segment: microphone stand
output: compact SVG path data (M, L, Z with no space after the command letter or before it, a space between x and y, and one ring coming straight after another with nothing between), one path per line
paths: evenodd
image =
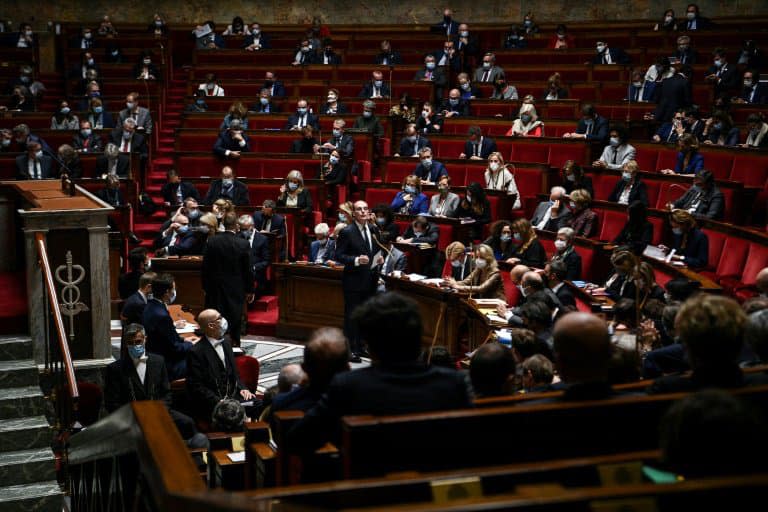
M47 154L51 157L67 172L61 176L62 182L62 191L67 193L71 196L75 196L75 183L72 177L72 171L67 164L51 151L48 150L41 145L41 148L44 154Z

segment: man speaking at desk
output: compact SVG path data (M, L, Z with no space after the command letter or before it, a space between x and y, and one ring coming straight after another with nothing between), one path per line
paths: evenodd
M354 205L353 217L355 221L341 231L338 238L336 250L336 260L344 265L342 283L345 306L344 311L344 331L350 343L351 357L352 362L360 362L360 356L366 353L358 334L357 329L351 319L354 309L375 294L378 275L373 270L371 265L373 257L379 250L379 232L376 226L369 223L370 214L368 204L364 201L357 201Z

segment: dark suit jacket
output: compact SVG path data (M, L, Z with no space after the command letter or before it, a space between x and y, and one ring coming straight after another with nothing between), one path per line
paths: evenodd
M564 280L572 281L581 279L582 267L582 258L572 247L567 249L564 258L557 255L553 256L552 260L560 259L566 266L567 272Z
M175 380L186 376L186 353L192 348L192 343L184 341L178 334L166 306L159 299L150 299L144 311L143 320L147 338L146 351L161 355L165 360L169 380Z
M27 153L17 156L16 159L16 178L19 180L27 180L34 179L33 175L29 175L29 158ZM56 177L53 167L53 158L44 154L39 159L40 165L41 179L50 179Z
M559 288L555 294L559 300L562 306L576 307L576 304L574 296L566 284L565 284Z
M445 120L442 115L433 114L429 120L420 115L416 121L416 128L418 133L423 135L430 133L442 133L442 128L444 124ZM439 128L435 128L436 124Z
M78 132L73 138L72 147L76 150L92 153L93 152L99 152L103 151L104 147L103 141L99 135L92 133L89 137L84 137ZM85 142L87 140L88 144L86 148Z
M520 264L535 268L544 268L547 259L546 257L546 253L541 243L537 240L534 240L525 250L521 250L522 246L518 246L512 257L520 258Z
M107 187L105 187L95 192L95 194L98 198L114 207L119 206L125 206L126 204L124 197L121 190L119 188L115 189L110 189Z
M609 124L607 119L598 115L594 120L592 130L587 136L588 141L606 143L609 136ZM583 134L587 133L587 125L583 119L579 119L576 130L576 133Z
M284 233L285 231L285 220L283 216L276 213L272 213L270 230L271 232ZM253 214L255 230L262 231L266 225L267 219L263 214L262 211L257 211Z
M561 228L567 226L572 216L569 209L561 207L558 218L551 218L544 227L544 230L556 232ZM548 201L543 201L538 204L530 223L535 227L542 221L551 206Z
M262 50L266 49L270 49L271 47L270 37L263 33L259 33L259 43ZM255 36L251 34L246 36L242 45L242 49L254 44Z
M413 227L410 224L402 236L405 239L409 239L413 238L414 242L431 244L436 246L439 238L439 231L438 227L431 223L428 223L425 230L421 236L417 238L415 238Z
M312 212L313 203L312 202L312 196L308 188L304 188L298 193L297 198L297 203L296 207L308 214ZM279 195L276 203L278 207L285 207L287 199L287 193Z
M201 271L202 285L206 295L206 304L220 304L229 300L230 298L242 302L247 294L253 292L253 280L251 257L251 248L247 241L231 232L226 231L215 235L209 239L203 251L203 261Z
M629 246L634 254L642 254L648 244L650 244L653 238L653 225L649 222L646 221L644 225L639 230L631 231L628 223L624 225L621 231L613 241L613 244Z
M430 27L430 31L445 36L456 36L458 33L458 28L460 23L452 19L449 21L444 20Z
M159 248L167 247L169 255L178 256L200 254L202 249L203 244L198 233L190 231L178 236L174 242L174 245L169 245L171 241L172 235L159 238L156 243L156 247Z
M682 64L692 65L696 64L697 58L697 54L694 49L690 47L684 51L676 50L672 55L680 60Z
M373 94L374 86L372 81L366 82L358 95L359 98L371 98ZM389 86L385 81L379 91L379 94L383 97L391 97L391 91Z
M402 64L402 58L399 52L395 51L388 52L383 52L376 55L374 63L378 65L383 65L385 60L387 61L387 65L397 65Z
M626 65L630 64L631 60L629 56L622 49L618 48L613 48L609 47L608 50L613 64ZM593 64L604 64L603 60L604 54L596 54L593 58Z
M647 206L649 205L649 201L647 193L647 188L644 182L637 177L632 184L628 200L628 204L631 204L634 200L639 200ZM619 199L625 187L629 183L623 180L619 180L607 200L613 202L618 202Z
M249 250L251 269L252 273L256 281L263 283L266 279L266 270L270 263L269 240L266 236L258 232L254 233L252 244L249 244L250 252ZM242 237L247 243L248 239Z
M447 176L448 172L444 165L440 162L433 160L431 165L428 169L421 163L419 163L413 173L421 179L436 183L441 176Z
M750 88L743 88L739 97L751 104L756 104L763 105L768 103L768 84L763 83L759 83ZM753 96L753 89L755 89Z
M673 118L674 114L678 109L690 106L692 104L691 85L688 80L682 74L675 74L675 75L662 81L660 86L656 87L654 94L657 105L654 114L655 120L659 122L668 122Z
M369 225L371 248L366 245L356 223L352 224L344 228L339 234L336 247L335 260L343 264L344 268L342 279L342 284L345 290L355 292L369 292L374 289L376 283L375 276L371 269L371 262L355 266L355 258L362 255L366 255L370 258L380 250L373 238L378 238L379 231L377 227Z
M306 115L306 124L312 127L316 131L320 130L319 124L318 117L312 113L308 112L304 115ZM299 117L298 113L294 112L288 119L284 128L285 130L289 130L298 125L299 121Z
M432 75L432 81L436 89L440 91L448 84L448 81L445 73L443 69L439 67L435 67L435 69L431 71ZM427 72L426 68L422 68L416 72L413 81L423 81L425 77ZM437 98L438 97L442 97L442 94L438 94Z
M685 249L681 250L682 235L673 235L673 240L671 247L675 249L677 255L685 255L684 263L692 269L706 267L708 263L708 238L706 234L697 228L688 231L687 241Z
M562 185L565 189L568 194L570 194L575 190L579 189L583 189L587 190L592 198L594 198L594 191L592 179L591 177L584 175L580 182L572 182L568 180L564 180Z
M343 132L340 138L333 136L326 142L334 145L339 152L342 158L351 158L354 154L354 140L352 136ZM330 153L331 150L321 147L319 152Z
M463 116L465 117L469 115L469 103L461 98L456 106L451 105L448 99L444 99L437 111L441 113L446 112L451 112L455 115Z
M323 178L321 175L321 171L327 169L324 166L322 170L318 169L317 179L324 179L326 185L336 185L345 184L347 180L347 169L345 165L340 162L334 165L326 164L331 166L327 173Z
M272 86L266 86L266 82L262 87L270 90L272 98L284 97L286 94L285 88L282 82L278 80L274 82Z
M435 57L435 62L439 67L441 60L445 57L447 63L443 66L450 73L456 73L461 71L461 56L459 52L455 52L452 58L446 54L442 49L438 51L432 52Z
M455 280L460 281L468 277L472 271L472 260L467 256L464 261L463 270L462 274L462 267L455 267L451 265L451 275Z
M719 68L712 66L708 69L707 73L708 75L720 73L719 80L715 84L715 92L729 91L739 86L739 79L740 75L736 65L728 62Z
M480 146L480 158L484 160L488 158L490 154L497 151L497 147L496 142L491 138L487 137L483 137ZM464 148L464 153L468 158L474 155L474 151L475 145L471 140L466 140Z
M331 259L335 252L335 240L329 238L326 244L326 250L322 258L324 264L327 260ZM319 240L313 240L310 245L310 251L309 262L314 263L317 259L318 254L321 246Z
M131 138L131 148L130 152L138 154L143 158L146 158L148 154L148 149L144 135L135 131ZM118 126L110 133L110 141L121 148L123 140L122 138L123 132L122 126Z
M195 186L188 182L181 181L177 184L165 183L160 191L164 202L170 203L172 205L179 205L183 200L179 201L177 193L180 187L182 198L192 197L199 202L200 200L199 194Z
M704 168L704 156L696 150L691 156L687 166L683 167L684 164L685 154L681 152L678 153L676 165L674 169L676 173L687 174L698 174L699 171Z
M401 141L399 151L399 155L403 157L407 157L417 155L419 150L425 147L431 147L430 141L425 137L419 136L415 144L409 141L405 136Z
M274 104L271 100L267 105L263 105L260 101L254 103L249 110L257 113L264 114L278 113L280 109L278 105Z
M234 140L229 131L222 131L220 134L213 148L213 153L222 158L226 157L227 150L232 151L251 152L250 142L250 138L245 134L242 135L245 142L245 146L241 146L239 142Z
M137 292L128 297L125 301L122 308L121 315L126 318L125 324L135 323L142 324L143 320L143 314L147 304L141 294L137 290Z
M290 152L296 154L309 154L314 152L314 145L320 142L314 137L308 139L303 136L302 137L293 141L291 147Z
M240 399L239 392L245 388L240 380L231 345L227 339L222 344L226 366L222 362L208 338L203 336L187 354L187 366L186 391L194 408L195 416L206 421L211 420L213 410L218 402L225 398Z
M691 22L685 19L679 24L679 29L682 31L694 30L694 31L710 29L714 26L710 19L702 16L698 16L695 18L696 24L696 28L687 28L690 26Z
M231 195L225 195L223 190L221 178L212 182L204 200L203 203L207 205L212 205L217 199L222 198L228 199L238 206L248 205L250 202L247 186L238 180L234 180Z
M337 374L332 381L326 393L320 400L289 433L290 447L300 453L309 453L327 441L339 441L340 418L347 415L366 414L378 415L397 414L466 408L472 406L464 375L456 371L432 366L428 367L416 362L396 364L380 363L368 368Z
M337 101L335 112L332 111L330 105L326 102L320 110L321 115L338 116L348 114L348 109L345 104L344 104L339 101Z
M122 299L126 299L138 291L138 284L140 277L143 273L135 270L120 275L118 281L118 287L119 295Z
M124 405L133 401L154 400L162 400L169 408L171 404L171 392L168 375L164 359L159 355L152 353L148 353L144 383L141 383L133 361L130 357L124 356L108 365L106 370L104 396L105 409L110 413Z
M127 178L130 171L130 158L124 154L119 154L118 156L116 170L117 175L122 178ZM95 178L99 178L104 174L109 174L109 161L107 157L103 155L99 155L96 160L95 171Z
M655 134L661 139L659 143L676 143L679 138L677 132L673 129L674 127L672 122L666 122L661 124Z

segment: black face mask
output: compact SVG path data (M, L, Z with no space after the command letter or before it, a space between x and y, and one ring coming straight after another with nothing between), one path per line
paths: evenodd
M272 80L265 80L265 86L267 87L271 87L273 85L274 81Z

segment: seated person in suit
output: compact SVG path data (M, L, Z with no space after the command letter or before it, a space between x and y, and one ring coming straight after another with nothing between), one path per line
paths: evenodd
M581 257L575 250L573 244L573 240L575 233L573 229L569 227L563 227L558 230L554 244L556 250L549 263L559 262L563 264L565 269L565 273L561 278L570 281L581 280L582 270L582 261Z
M134 119L129 117L124 120L121 126L116 127L110 134L110 139L118 148L120 152L125 154L134 153L139 155L143 159L147 158L148 153L148 149L145 137L140 133L137 132L137 125Z
M717 110L705 122L702 134L703 144L723 146L737 146L740 138L739 128L735 126L731 117L728 113L722 110Z
M456 281L452 277L445 280L445 283L450 287L459 291L469 292L473 296L479 298L494 298L505 302L506 298L503 280L493 253L493 249L482 243L475 251L475 269L464 280Z
M516 197L513 205L513 209L517 209L521 208L522 203L513 172L515 167L511 164L505 165L503 157L500 152L494 151L488 157L488 166L484 173L486 189L504 191L509 195L515 195Z
M86 111L80 116L84 120L88 120L91 124L93 129L105 129L114 128L115 126L113 115L105 110L104 103L99 97L89 97L84 103L82 110Z
M34 140L27 142L25 153L15 158L16 168L16 178L19 180L36 180L56 178L55 170L53 168L53 160L51 156L44 154L41 144Z
M187 369L186 360L187 354L197 340L197 338L182 339L177 332L167 306L173 303L176 297L175 281L171 274L160 274L152 283L153 297L149 300L145 309L142 323L146 329L147 341L146 345L147 351L162 356L165 361L169 379L174 380L186 377Z
M84 119L80 121L80 129L78 133L73 136L73 141L72 145L75 150L82 153L94 152L98 153L103 151L103 143L100 137L93 133L91 124L88 120Z
M120 317L124 325L135 324L142 324L143 320L143 314L149 299L148 298L152 291L152 283L157 277L157 273L149 271L141 275L138 284L138 290L127 298L124 303L120 313Z
M221 178L213 181L210 186L203 203L211 206L216 200L222 198L231 201L234 205L241 206L250 204L247 186L239 180L235 179L233 169L228 166L223 166L221 174Z
M244 400L251 400L255 397L243 384L240 379L231 344L227 335L228 321L216 309L206 309L199 314L197 320L203 335L200 339L187 353L187 367L186 390L193 404L195 417L204 421L210 421L216 404L225 399Z
M541 99L545 101L554 101L568 99L568 91L563 86L561 82L561 76L559 73L555 73L549 77L547 83L547 88L542 92Z
M482 94L479 88L471 82L469 74L462 72L457 75L457 80L461 94L461 98L466 101L475 99L480 98Z
M224 131L230 128L231 124L235 121L239 121L241 124L241 130L248 130L248 110L242 101L236 100L230 106L219 127L220 132Z
M198 85L198 90L203 90L207 97L221 97L225 96L225 91L217 78L215 73L207 73L205 76L204 81Z
M676 164L675 169L662 169L660 172L664 174L679 174L689 176L697 175L704 167L704 157L699 151L699 143L695 136L688 133L686 133L679 137L677 144L679 151Z
M309 263L324 264L332 254L335 241L329 238L329 227L327 223L323 222L318 224L314 227L315 240L311 242L310 246Z
M58 171L55 175L60 178L65 174L72 178L77 179L81 178L83 173L82 164L78 154L73 147L67 144L61 144L58 149Z
M481 66L476 69L474 73L474 82L479 83L492 84L497 82L497 80L505 76L505 72L501 67L496 65L496 58L494 54L488 51L483 57Z
M244 239L248 242L250 249L250 257L251 271L256 283L254 290L255 298L261 297L264 293L267 287L267 269L271 261L269 249L269 241L267 237L255 230L253 217L250 215L241 215L238 219L239 231L238 236Z
M392 49L390 41L385 39L381 42L380 46L381 52L375 56L374 64L388 66L402 64L402 59L400 53Z
M730 96L730 92L738 88L739 82L739 72L737 67L728 62L723 48L717 48L712 52L713 61L713 65L709 67L706 73L705 81L714 87L714 92L716 97L724 93Z
M456 50L454 40L447 39L443 44L443 48L433 52L436 59L436 65L442 68L449 73L456 73L461 71L462 60L460 54Z
M613 190L607 200L621 204L629 204L635 201L640 201L647 207L649 203L647 192L647 187L638 174L639 167L636 161L632 160L624 165L622 171L622 178L616 184Z
M353 125L353 129L359 131L369 133L373 135L374 144L378 145L380 138L384 136L384 129L379 119L376 115L376 104L371 100L365 100L363 103L363 110L360 116L357 117Z
M444 89L448 83L448 79L443 69L436 66L436 61L434 56L429 54L424 57L424 67L416 72L413 79L414 81L431 82L434 87L434 98L442 98Z
M332 88L328 90L326 103L322 108L321 113L325 115L336 116L347 114L348 110L346 106L339 101L340 94L337 89Z
M532 137L540 137L544 136L544 124L538 115L531 95L528 95L524 101L529 101L522 104L519 111L519 117L513 123L506 135L509 136Z
M483 243L491 248L497 261L504 261L511 259L515 251L516 247L513 241L511 222L507 220L500 220L493 223L491 227L491 236L486 239Z
M399 151L392 156L398 157L418 157L418 151L424 147L431 147L430 141L425 137L421 136L416 124L411 123L406 126L404 136L400 143Z
M553 390L551 387L554 376L554 366L550 360L545 356L541 354L533 354L522 361L521 366L522 370L521 385L521 392L528 393L544 392Z
M196 254L201 254L202 250L202 241L199 233L195 231L190 230L189 223L189 219L184 215L179 213L172 218L172 222L168 228L162 231L155 243L156 256L180 256Z
M575 190L580 189L588 190L590 196L594 198L594 191L591 177L587 176L584 172L583 168L572 160L567 160L563 165L561 172L563 186L567 194L569 194Z
M243 44L244 50L253 52L254 51L271 48L270 37L262 32L261 28L259 23L254 22L251 26L250 34L245 37Z
M541 244L531 223L526 219L522 218L518 218L511 225L513 241L515 247L512 257L505 260L509 263L514 264L521 264L529 267L538 268L543 268L546 261L546 252Z
M683 304L675 319L675 333L686 350L692 373L688 374L675 374L657 378L647 390L650 394L677 392L690 392L710 387L723 388L738 388L758 383L765 382L765 374L757 374L745 375L739 367L739 357L743 348L744 327L747 321L747 316L737 302L731 298L702 293L694 296Z
M347 223L339 221L334 226L333 230L329 234L329 240L326 252L327 253L325 261L328 265L343 265L336 260L337 253L336 252L336 248L339 235L343 229L347 227Z
M483 233L484 226L491 222L491 205L482 186L476 182L470 182L466 189L464 197L460 202L455 215L460 218L470 218L474 220L471 226L470 231L471 240L481 240Z
M756 71L748 69L743 73L743 87L740 95L732 100L733 103L759 105L765 105L768 101L768 85L760 82L760 74Z
M473 268L472 259L466 247L460 242L454 241L447 246L445 252L446 264L443 270L443 279L450 277L456 281L462 281L470 274ZM450 274L446 273L446 269L450 270Z
M455 217L460 201L460 199L458 195L450 191L450 186L451 178L447 175L443 175L438 178L437 185L438 193L433 195L430 199L430 203L428 212L430 216L441 217Z
M323 179L329 196L333 194L336 185L344 185L347 181L348 170L346 165L342 160L341 153L336 149L331 149L327 162L319 170L319 179Z
M632 253L618 247L612 254L610 259L613 267L613 271L607 280L604 287L594 289L594 294L605 294L615 301L625 298L634 300L636 296L635 276L638 262L637 257Z
M610 129L610 138L608 146L605 147L600 158L592 163L593 167L610 169L615 170L621 169L626 163L635 159L636 149L627 142L628 136L627 129L619 124Z
M285 218L274 211L276 204L273 200L268 199L263 202L261 210L254 213L254 225L256 230L263 233L277 233L284 234L286 229L285 224Z
M303 177L300 171L296 170L292 170L287 174L284 184L281 185L277 202L277 206L281 207L298 208L304 213L309 215L313 212L312 197L310 191L304 185Z
M110 142L106 145L104 154L97 157L95 169L95 178L100 178L108 174L113 174L123 178L128 178L130 171L130 157L120 152L118 146Z
M459 89L451 89L449 92L448 98L443 101L438 110L445 119L462 116L460 117L467 117L469 114L469 103L461 98Z
M390 206L393 211L401 214L414 215L425 213L428 211L429 201L426 195L421 192L421 181L419 177L415 175L410 175L405 177L402 184L402 190L396 194Z
M468 133L468 139L465 143L464 152L459 155L459 158L468 158L472 160L486 160L492 153L497 152L497 147L496 143L492 138L483 136L482 130L478 125L469 126Z
M570 209L566 207L565 201L567 201L565 189L559 186L556 186L551 189L549 201L542 201L536 208L531 223L534 228L550 231L557 231L559 228L564 227L568 224L572 216Z
M307 100L303 98L298 100L297 105L296 112L289 117L283 130L299 131L305 126L309 125L316 131L320 131L318 118L313 113L309 111Z
M280 80L277 80L275 73L272 71L265 71L265 79L262 87L268 89L270 93L270 97L275 98L281 98L286 96L286 92L285 88L283 84Z
M638 200L629 204L627 209L628 213L628 219L621 231L612 242L614 245L627 248L637 255L642 254L648 244L652 243L653 235L653 226L647 219L647 210L645 204Z
M479 42L478 36L474 33L471 34L467 23L460 23L458 26L458 33L447 34L453 38L454 46L459 54L463 55L465 63L464 70L469 71L470 67L469 62L474 62L476 58L480 55Z
M609 48L605 41L596 41L596 53L591 62L596 65L609 65L613 64L622 65L629 65L631 61L630 57L620 48Z
M213 148L213 153L220 158L239 158L242 152L251 152L250 139L247 135L243 133L243 126L241 120L235 119L230 124L229 128L219 134L218 138Z
M107 366L105 378L104 399L105 408L110 414L124 405L134 401L153 400L163 401L180 434L190 447L207 447L207 438L196 430L193 420L187 416L170 408L172 402L171 389L165 362L162 356L155 353L148 352L146 348L146 335L144 327L137 323L129 323L123 332L120 358Z
M444 118L435 112L432 103L428 101L423 103L421 114L416 121L416 131L420 134L426 135L432 133L442 133L442 130L444 122Z
M316 153L329 153L334 150L338 152L339 156L344 159L352 158L354 154L354 140L351 135L344 133L346 123L342 118L336 118L333 123L332 136L328 141L321 145L317 145L314 149Z
M513 395L515 387L516 365L514 356L511 350L497 342L490 342L479 347L472 356L470 364L470 378L473 390L476 398Z
M743 148L759 149L768 146L768 123L766 123L762 114L758 113L753 113L748 116L747 120L748 134L745 143L740 145Z
M396 293L385 293L376 295L358 307L352 316L360 335L367 343L372 359L372 367L337 374L320 400L288 434L289 447L297 453L310 454L329 440L340 442L340 420L343 416L357 414L381 415L454 409L469 407L471 402L464 376L454 370L425 365L418 361L421 350L422 326L417 304L412 300Z
M402 236L398 236L396 241L400 243L419 244L427 244L431 246L436 246L439 238L439 231L438 227L428 221L427 217L419 214L410 224Z
M120 181L118 176L111 174L105 176L104 181L105 186L94 194L101 200L114 207L125 206L126 204L122 191L120 189Z
M329 65L338 65L342 64L342 60L341 55L337 54L333 49L333 44L331 39L326 37L322 42L323 44L323 48L319 50L319 55L318 55L316 64Z
M118 117L119 123L124 123L125 120L130 118L134 120L136 130L147 136L152 134L153 128L153 123L150 111L146 108L139 105L139 93L135 92L131 92L126 97L126 109L120 111Z
M377 247L381 250L378 257L373 262L373 268L383 275L389 275L394 271L405 273L407 272L407 255L402 251L393 245L394 240L389 232L380 232ZM429 238L425 231L424 236L413 237L414 243L418 242L423 238ZM385 291L384 281L379 280L379 291ZM426 229L431 226L427 222ZM437 233L437 227L433 230Z
M711 171L704 169L693 178L693 186L688 189L681 198L666 205L670 210L675 209L679 209L686 210L695 217L716 220L722 220L725 208L724 195L715 184L714 176Z
M382 71L373 71L371 80L365 83L358 95L359 98L367 98L371 99L390 98L391 96L391 91L389 85L384 82Z
M314 136L312 126L306 126L301 129L301 138L294 140L292 143L290 152L296 154L310 154L314 153L314 148L318 146L318 140Z
M193 184L189 182L183 181L181 177L176 169L171 168L166 172L167 182L163 186L161 190L162 195L165 206L178 206L182 204L186 198L192 198L198 201L200 200L199 193Z
M570 194L569 208L571 209L573 215L567 224L574 230L576 236L590 238L597 235L599 231L599 220L596 213L590 209L592 198L587 190L577 189Z
M265 88L262 88L259 93L259 101L253 104L250 108L251 111L261 114L268 114L275 113L279 112L279 106L274 103L270 94L269 89Z
M301 366L305 375L298 387L288 392L279 394L274 399L271 406L271 413L284 410L294 410L307 411L316 405L327 390L334 376L350 370L346 339L340 329L332 327L325 327L314 330L304 348Z
M547 264L545 268L545 274L548 285L550 289L558 298L563 308L567 308L571 311L576 311L576 304L574 296L565 282L567 280L568 269L564 260L556 260Z
M395 221L392 210L388 204L384 203L380 203L375 206L372 211L376 224L381 232L388 232L392 235L392 239L396 239L399 235L399 227ZM350 213L349 219L351 219L351 215ZM338 218L341 222L342 218Z
M652 138L650 142L661 143L676 143L682 135L686 133L686 108L679 108L675 113L671 122L662 123Z
M434 184L442 177L448 175L448 171L442 163L432 159L432 150L428 147L424 147L419 152L420 162L412 174L416 176L420 179L422 184Z
M706 234L697 227L694 216L686 210L676 209L671 212L669 220L672 230L673 236L671 246L659 245L665 252L676 251L671 260L681 262L692 269L699 269L708 266L708 238Z
M563 138L568 138L583 139L604 144L608 142L609 134L609 125L608 120L597 113L594 106L590 104L584 104L581 109L582 117L579 121L575 132L571 132L563 134Z

